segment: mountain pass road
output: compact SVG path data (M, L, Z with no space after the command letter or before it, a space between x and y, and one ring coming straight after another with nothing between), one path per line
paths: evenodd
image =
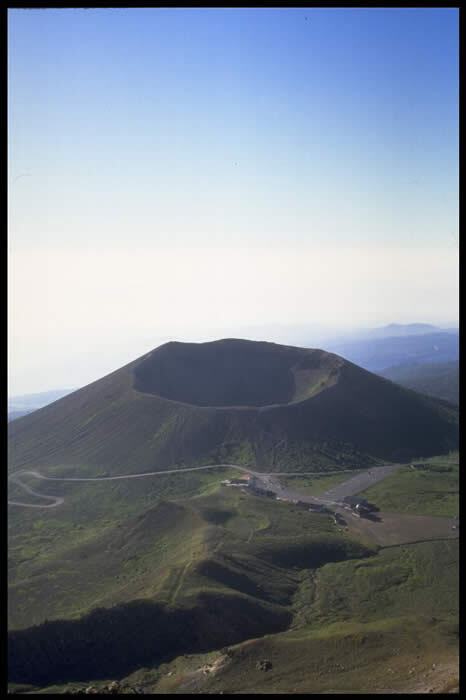
M317 496L309 496L295 493L282 487L278 477L282 475L322 476L322 472L289 473L285 472L257 472L246 467L233 464L217 464L181 469L176 469L108 477L48 477L37 471L21 471L8 478L28 493L36 497L53 501L53 503L45 504L31 504L10 500L7 504L25 507L44 508L56 507L64 503L64 498L42 494L34 490L19 478L28 475L38 479L53 481L81 482L94 481L109 481L122 479L139 478L217 468L234 468L250 475L255 478L256 486L273 492L280 498L305 502L310 504L337 505L347 496L359 493L378 481L384 479L403 465L397 464L387 465L380 467L374 467L361 474L355 476ZM324 473L329 474L342 473L340 469Z

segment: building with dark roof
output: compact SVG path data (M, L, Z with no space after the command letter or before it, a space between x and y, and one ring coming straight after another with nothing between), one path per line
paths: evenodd
M366 500L361 498L358 496L348 496L343 499L344 503L349 505L352 507L360 506L368 510L375 510L377 509L375 505L370 503Z
M379 510L377 506L368 502L368 501L357 496L348 496L343 499L344 503L349 506L350 506L354 515L362 516L367 515L374 512Z

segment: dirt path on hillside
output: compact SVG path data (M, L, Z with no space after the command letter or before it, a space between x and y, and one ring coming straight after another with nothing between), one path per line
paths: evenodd
M434 664L429 669L423 673L421 678L415 678L411 681L398 692L409 693L459 693L459 658L455 658L450 661Z

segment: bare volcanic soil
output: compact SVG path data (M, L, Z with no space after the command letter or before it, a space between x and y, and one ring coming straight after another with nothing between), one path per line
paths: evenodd
M338 356L321 350L290 347L271 343L228 339L200 344L170 342L86 387L9 424L9 469L58 466L79 472L84 468L108 471L109 475L139 473L177 467L230 462L265 471L318 471L336 467L368 466L382 460L401 462L416 457L442 454L458 446L458 410L450 404L401 387L350 363Z

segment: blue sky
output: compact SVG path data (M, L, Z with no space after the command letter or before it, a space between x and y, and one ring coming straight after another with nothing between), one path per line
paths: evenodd
M9 137L10 361L16 393L71 385L52 373L51 347L71 374L88 346L111 338L113 351L101 350L110 370L146 351L160 337L176 333L202 338L263 323L343 325L417 321L448 322L457 318L458 164L458 9L319 9L181 9L9 10ZM146 303L106 326L112 297L137 302L143 292ZM243 314L234 316L230 290L217 277L215 290L209 277L222 271L229 284L235 283L237 304ZM50 370L27 369L27 348L32 343ZM73 271L79 259L82 273L71 283L57 267ZM248 262L255 261L246 290L239 280ZM78 348L67 366L61 344ZM416 276L406 273L407 259L417 261ZM329 292L345 281L345 299ZM308 303L318 293L323 301L318 308ZM295 291L281 296L276 290L282 286ZM140 271L148 265L143 291ZM31 307L30 288L35 290L36 302ZM305 262L299 278L292 272ZM402 288L405 304L397 298Z

